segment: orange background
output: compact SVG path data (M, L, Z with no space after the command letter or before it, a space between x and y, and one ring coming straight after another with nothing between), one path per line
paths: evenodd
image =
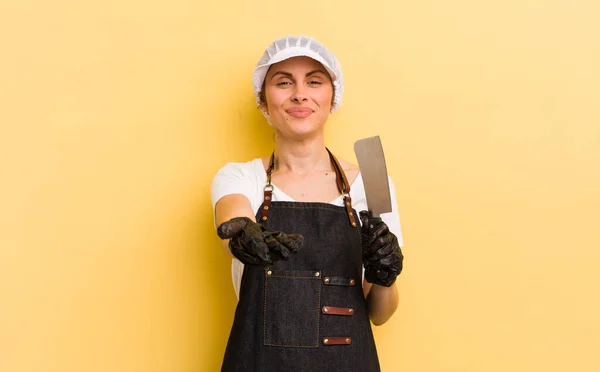
M352 144L358 138L381 134L390 171L395 183L405 239L406 268L399 281L401 307L389 323L375 330L383 371L435 372L558 371L596 372L600 369L599 230L600 190L600 34L598 1L384 1L230 2L108 0L100 2L30 0L0 4L0 372L180 372L218 371L235 308L229 265L213 229L208 185L214 174L226 161L245 161L270 152L273 134L254 104L250 77L254 65L269 42L288 33L317 37L337 55L344 69L346 93L341 111L333 115L327 129L327 143L334 153L353 161Z

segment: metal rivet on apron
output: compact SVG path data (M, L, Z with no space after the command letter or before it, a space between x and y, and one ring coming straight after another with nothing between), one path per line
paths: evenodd
M349 215L352 216L353 216L353 212L349 212Z
M352 222L352 226L355 227L357 226L356 222Z
M370 228L373 229L374 227L374 225L370 224Z
M320 276L320 273L319 272L315 272L315 276L318 277Z
M270 196L266 196L265 198L266 200L270 200L272 198Z
M271 275L272 273L273 272L269 270L268 272L267 270L267 275Z
M346 205L350 206L352 204L350 202L346 202Z
M329 311L328 307L323 307L323 312L327 313Z
M355 285L355 280L354 279L350 279L349 285L350 284L351 286Z
M267 216L263 216L261 219L262 221L266 221L267 220Z
M348 309L348 313L351 314L353 313L353 309Z
M325 338L323 341L324 344L328 344L329 343L329 339Z
M345 342L347 343L345 344L350 344L351 340L350 338L346 338Z
M324 283L327 284L329 284L330 280L330 278L329 277L325 277L324 279Z
M269 209L269 206L263 206L265 207L262 209L267 210Z

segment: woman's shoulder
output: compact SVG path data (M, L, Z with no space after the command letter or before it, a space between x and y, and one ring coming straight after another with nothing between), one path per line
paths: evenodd
M337 158L338 161L344 171L353 170L358 170L358 165L343 158Z
M222 175L228 174L241 176L245 175L246 176L255 175L264 172L263 165L263 160L260 158L256 158L246 162L228 162L217 171L217 176Z
M214 207L219 199L227 195L234 194L240 194L245 195L253 204L255 199L260 198L260 185L263 184L266 177L264 170L262 170L262 160L258 158L245 162L231 162L227 163L217 171L211 183L211 197Z
M342 158L337 158L337 159L345 174L350 184L353 184L355 180L356 180L358 176L360 171L358 165L355 164L349 161Z

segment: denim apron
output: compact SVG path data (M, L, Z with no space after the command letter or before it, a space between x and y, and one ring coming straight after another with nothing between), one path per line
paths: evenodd
M269 230L303 234L304 238L304 247L287 261L278 261L269 267L245 265L242 278L238 303L221 371L225 372L244 371L277 372L349 371L364 372L380 371L377 354L362 288L362 261L360 236L349 194L349 185L341 167L333 155L329 152L336 174L338 186L344 198L344 207L316 202L272 202L270 176L273 169L273 155L267 175L264 200L255 218Z

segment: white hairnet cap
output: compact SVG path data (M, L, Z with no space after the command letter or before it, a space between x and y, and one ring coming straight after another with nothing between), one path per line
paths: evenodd
M313 39L301 35L300 37L292 36L288 36L277 40L267 47L265 52L258 62L253 74L253 83L257 104L260 104L260 92L268 70L271 65L293 57L304 56L309 57L321 63L325 68L329 74L332 80L334 88L334 94L331 112L336 111L341 105L343 89L343 78L341 68L335 56L320 43Z

